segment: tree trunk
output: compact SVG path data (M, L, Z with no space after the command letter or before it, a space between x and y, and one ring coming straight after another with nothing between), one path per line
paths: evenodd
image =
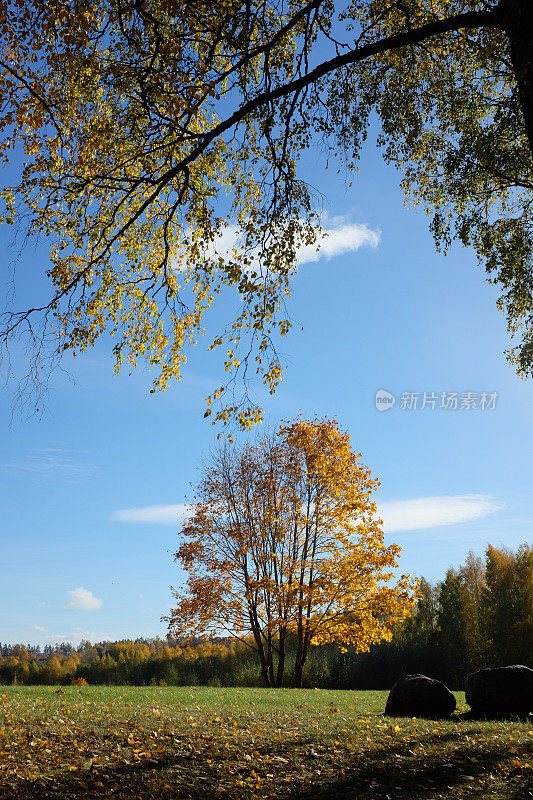
M272 685L270 678L267 658L265 654L263 644L260 633L256 626L252 625L254 637L256 644L260 662L262 679L264 686L268 688Z
M285 655L286 635L286 631L282 629L279 636L279 647L278 660L276 680L275 686L280 688L282 687L285 664Z
M261 664L261 673L263 684L265 688L269 688L270 686L270 682L267 667L266 669L266 664L262 663Z
M531 153L533 154L533 5L530 0L501 0L499 10L502 20L502 26L507 34L510 46L511 58L518 87L520 103L522 110Z
M310 636L308 627L306 626L305 631L298 643L298 646L295 665L294 678L294 684L296 688L302 688L303 678L303 668L306 662L309 648Z
M304 665L302 660L297 658L295 665L294 674L294 684L295 688L302 688L303 678L303 667Z
M269 687L273 686L273 682L271 679L272 671L269 672L269 666L267 657L265 654L261 633L256 614L255 614L253 609L249 609L249 618L260 661L262 679L265 687Z
M266 662L269 682L269 686L274 686L274 671L273 662L272 639L272 635L269 629L266 638Z
M297 639L297 647L294 674L294 688L302 688L303 667L305 659L303 653L303 625L302 625L301 616L298 621Z
M302 626L298 633L299 633L294 673L294 684L295 688L302 688L303 678L303 668L306 660L307 650L304 631Z

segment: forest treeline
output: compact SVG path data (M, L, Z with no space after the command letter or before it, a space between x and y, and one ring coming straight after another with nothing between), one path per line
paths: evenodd
M461 688L468 672L487 666L517 663L533 666L533 547L525 544L513 551L488 545L484 559L470 553L462 566L448 570L443 581L433 585L422 578L420 598L412 615L395 628L391 641L374 646L367 653L357 653L355 647L340 648L335 645L312 647L305 667L303 685L309 687L354 689L387 688L402 674L420 672L439 678L452 688ZM66 644L45 648L43 655L24 645L3 646L0 661L0 684L102 684L250 686L261 686L261 677L255 655L245 642L234 640L203 641L194 643L139 639L134 641L103 642L95 645L84 641L76 648Z

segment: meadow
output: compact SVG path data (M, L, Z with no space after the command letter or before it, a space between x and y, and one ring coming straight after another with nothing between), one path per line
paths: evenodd
M311 690L191 687L31 687L0 687L0 798L107 798L146 799L283 798L425 800L484 797L522 800L533 797L533 720L480 721L467 718L463 694L457 693L458 713L448 721L383 717L386 691Z

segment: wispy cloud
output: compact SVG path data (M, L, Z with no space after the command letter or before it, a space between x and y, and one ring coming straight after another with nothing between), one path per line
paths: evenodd
M379 230L375 230L364 224L351 222L347 217L330 217L325 216L322 221L321 232L314 245L304 245L297 250L297 262L299 266L307 263L316 262L324 258L328 260L336 256L355 251L364 246L376 247L379 243L381 234ZM230 255L233 249L239 247L239 233L237 225L229 225L216 239L214 243L208 248L208 252L226 258Z
M469 494L471 495L437 496L416 498L411 500L382 502L378 507L378 514L383 519L385 532L409 531L432 528L480 519L503 509L505 505L489 495Z
M112 512L111 520L120 522L139 523L145 523L171 525L182 523L190 513L190 506L184 503L172 505L155 505L136 508L123 509Z
M13 461L0 464L0 470L5 473L27 475L45 479L58 480L68 483L76 484L94 476L94 468L76 459L71 452L62 448L46 448L41 450L30 453L23 458Z
M102 607L103 601L93 595L92 591L86 589L82 587L79 587L75 589L67 592L69 596L68 607L83 610L96 610Z
M439 527L479 519L503 509L506 505L487 495L473 495L437 496L425 497L408 500L382 502L378 507L378 514L383 519L385 532L406 531ZM111 516L112 521L141 524L177 525L183 523L191 513L191 506L183 503L171 505L155 505L117 510Z
M46 642L50 644L60 644L64 642L67 642L76 646L79 645L81 641L95 642L109 640L116 638L109 632L98 632L83 629L78 627L73 629L70 633L54 633L46 637Z
M37 624L35 624L31 626L31 630L37 632L46 632L47 630L45 627Z

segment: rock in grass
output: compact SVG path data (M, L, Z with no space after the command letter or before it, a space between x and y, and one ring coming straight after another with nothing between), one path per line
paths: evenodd
M456 701L454 695L444 684L439 681L420 674L407 675L398 680L391 689L386 703L385 714L391 716L411 716L434 718L442 718L449 717L454 711L456 707Z
M474 716L501 718L514 715L526 716L533 711L533 670L523 665L510 665L510 666L482 669L467 676L465 684L465 696Z

